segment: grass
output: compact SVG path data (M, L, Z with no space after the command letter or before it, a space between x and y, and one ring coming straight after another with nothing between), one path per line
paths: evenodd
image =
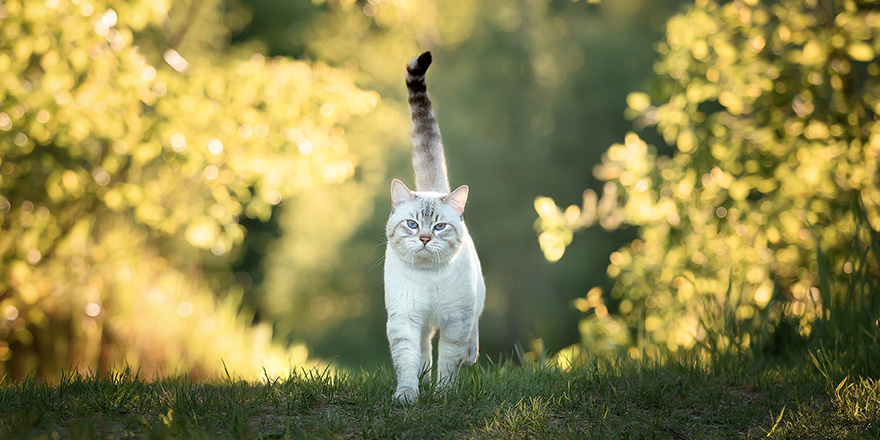
M409 408L391 400L395 380L390 369L332 374L328 371L302 371L285 378L250 382L228 378L214 382L194 382L184 377L148 381L127 370L102 379L69 373L55 385L34 378L0 387L0 438L258 438L661 438L665 439L744 438L880 438L880 382L866 378L829 382L817 367L801 368L753 364L743 361L717 363L710 369L686 358L664 362L599 359L568 369L537 362L516 365L510 361L467 369L453 390L445 392L423 385L419 403Z

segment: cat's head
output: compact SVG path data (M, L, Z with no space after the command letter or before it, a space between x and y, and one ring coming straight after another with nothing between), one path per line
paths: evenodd
M459 251L467 233L462 217L469 189L465 184L448 194L429 192L415 192L410 190L401 181L394 179L391 186L392 204L392 211L386 226L388 245L403 261L415 267L425 268L441 266L451 260Z

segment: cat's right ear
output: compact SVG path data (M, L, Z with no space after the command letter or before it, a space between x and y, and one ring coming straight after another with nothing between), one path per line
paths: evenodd
M413 194L405 184L401 181L397 179L393 179L391 186L392 207L395 207L401 204L413 200Z
M442 199L460 215L463 214L468 195L469 190L467 185L462 185Z

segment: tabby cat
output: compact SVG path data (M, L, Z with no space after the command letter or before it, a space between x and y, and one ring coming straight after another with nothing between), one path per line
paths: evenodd
M462 217L468 195L468 187L463 185L450 192L440 131L425 84L425 74L433 59L429 51L411 61L407 67L406 83L412 120L413 163L416 191L411 191L401 180L394 179L391 184L392 210L386 226L387 244L385 259L385 300L387 312L387 334L398 383L394 398L405 403L415 402L419 395L419 376L429 379L432 363L432 338L439 329L437 369L438 387L445 388L453 383L462 364L474 365L478 355L478 320L484 306L485 286L480 263L472 240Z

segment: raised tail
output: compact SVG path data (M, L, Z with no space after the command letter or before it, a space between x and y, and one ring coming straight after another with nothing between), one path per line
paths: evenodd
M425 52L416 58L412 59L407 67L406 83L408 91L408 99L413 125L411 135L413 146L413 166L417 191L431 191L443 193L450 192L443 146L439 128L427 90L425 82L425 74L432 61L431 52Z

